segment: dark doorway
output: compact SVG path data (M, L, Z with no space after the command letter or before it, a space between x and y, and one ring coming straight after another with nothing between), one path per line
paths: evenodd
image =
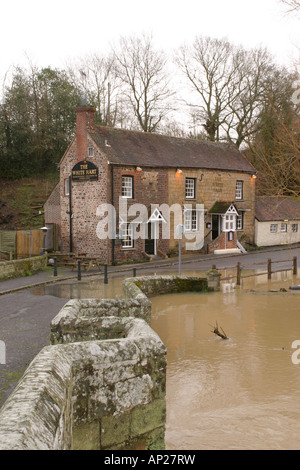
M219 228L219 216L217 215L213 215L212 218L212 240L215 240L220 235Z
M151 222L149 222L148 225L148 231L147 235L148 235L147 239L145 241L145 252L150 255L155 255L155 239L152 238L151 229Z

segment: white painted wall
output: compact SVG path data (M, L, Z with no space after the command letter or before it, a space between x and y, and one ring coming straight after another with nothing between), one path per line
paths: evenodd
M276 221L270 222L260 222L257 220L255 220L255 244L258 246L274 246L284 244L291 244L300 242L300 220L291 221L287 222L281 222ZM271 233L270 228L271 224L277 224L278 228L277 233ZM281 223L287 223L287 232L281 232ZM292 224L298 224L298 232L292 232Z

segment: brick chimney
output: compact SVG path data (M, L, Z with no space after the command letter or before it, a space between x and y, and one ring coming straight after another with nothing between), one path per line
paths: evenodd
M95 113L96 109L92 106L79 106L76 110L76 132L77 154L77 160L80 161L87 159L88 152L87 147L87 134L88 130L95 127L94 118Z

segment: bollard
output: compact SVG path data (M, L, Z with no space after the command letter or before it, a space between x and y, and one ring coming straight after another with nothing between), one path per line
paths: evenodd
M108 265L106 264L104 264L104 284L108 284L108 274L107 269Z
M237 265L237 285L240 286L241 284L241 265L239 262Z
M78 279L80 282L81 278L81 262L82 261L78 260Z
M57 275L57 257L54 257L54 277L58 276Z
M133 277L136 277L136 273L137 271L135 267L133 269Z
M297 275L297 257L294 257L293 260L293 275Z
M268 259L268 280L271 280L272 276L272 260L270 259Z

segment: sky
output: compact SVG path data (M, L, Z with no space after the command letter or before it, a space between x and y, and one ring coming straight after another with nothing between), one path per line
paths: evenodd
M241 44L247 48L266 46L280 64L290 66L293 60L300 56L296 46L300 46L300 18L286 14L283 6L279 0L252 0L247 2L239 0L151 0L147 2L140 0L52 0L48 2L41 0L11 0L2 3L0 9L1 15L0 42L1 46L0 65L0 78L14 65L26 66L29 60L36 66L43 67L64 68L67 62L90 53L106 53L110 48L110 44L115 44L120 36L137 35L144 33L152 33L155 45L169 53L186 43L191 44L196 35L200 35L221 38L225 37L234 44Z

